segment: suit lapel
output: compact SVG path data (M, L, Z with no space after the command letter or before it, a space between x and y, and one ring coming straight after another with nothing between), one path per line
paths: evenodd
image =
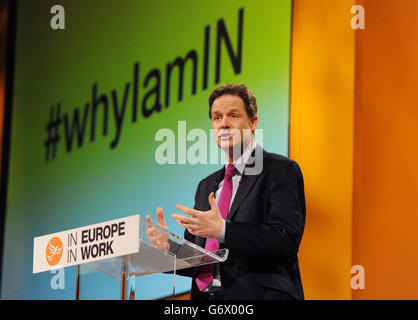
M223 180L225 173L225 167L222 167L222 168L214 173L211 178L209 188L209 193L208 195L212 192L216 193L217 190L220 182L221 181ZM208 200L207 198L206 200Z
M245 166L240 182L240 183L235 196L232 204L227 216L227 219L232 220L233 216L234 217L238 210L243 200L244 200L254 184L260 175L261 174L253 175L246 175L246 170L248 166L246 164L246 168ZM263 153L263 159L264 161L265 154L264 150L260 147L257 145L256 149L257 148L261 148ZM254 152L253 150L252 156L254 156Z
M238 210L238 209L242 202L245 198L255 182L259 176L260 175L245 175L245 169L243 175L241 178L240 184L237 191L230 209L227 216L227 219L230 220L234 217Z

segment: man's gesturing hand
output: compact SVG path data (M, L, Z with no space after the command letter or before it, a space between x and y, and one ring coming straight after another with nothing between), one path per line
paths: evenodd
M214 197L213 191L209 196L209 201L211 208L209 211L201 211L197 210L181 205L177 205L176 208L181 211L191 216L191 217L186 216L179 214L173 214L172 218L176 219L178 224L186 228L191 234L202 237L211 238L219 238L222 231L223 221Z
M168 236L167 234L148 224L146 224L147 232L149 240L153 246L161 250L166 251L168 248ZM158 226L166 230L168 230L168 229L165 222L163 211L161 207L157 208L156 213L158 221ZM151 223L154 224L154 223L149 215L147 215L146 220Z

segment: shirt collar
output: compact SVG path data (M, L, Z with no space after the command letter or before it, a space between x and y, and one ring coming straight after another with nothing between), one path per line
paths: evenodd
M242 176L243 171L250 156L253 150L255 149L257 145L254 141L250 148L247 149L237 160L232 163ZM225 165L225 171L227 168L228 164Z

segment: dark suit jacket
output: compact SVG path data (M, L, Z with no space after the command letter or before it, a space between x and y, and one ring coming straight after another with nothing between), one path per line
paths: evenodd
M305 203L303 177L300 168L296 162L284 156L263 151L263 171L257 175L246 175L246 167L226 220L225 242L219 247L229 249L229 256L227 260L220 264L220 273L222 285L226 290L223 299L304 299L304 295L298 263L297 253L304 229L306 209ZM223 180L225 171L224 167L199 182L195 197L195 209L205 211L210 209L208 198L209 194L217 190L219 182ZM195 282L199 267L178 273L192 277L191 300L197 300L203 297ZM206 239L191 235L186 229L184 238L204 248Z

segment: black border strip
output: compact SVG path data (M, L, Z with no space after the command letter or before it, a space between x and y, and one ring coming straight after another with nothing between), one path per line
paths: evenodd
M6 215L6 210L7 206L6 202L7 198L8 174L9 169L10 147L12 113L13 93L15 59L15 45L17 13L17 0L8 0L8 16L7 31L6 74L5 93L4 116L3 138L2 147L1 182L0 180L0 295L2 294L1 289L3 274L2 275L4 238Z

